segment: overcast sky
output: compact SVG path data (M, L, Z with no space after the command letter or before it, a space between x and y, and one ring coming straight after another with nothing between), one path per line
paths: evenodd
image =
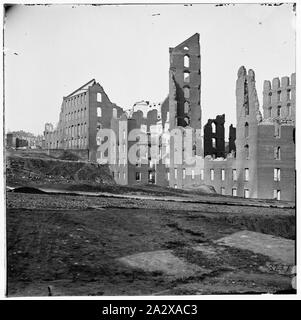
M103 86L111 101L127 110L138 100L162 101L168 94L169 48L175 46L197 32L200 34L202 83L201 90L202 121L203 125L218 114L226 113L226 124L235 123L235 83L238 69L242 65L255 71L258 95L262 104L262 86L264 80L289 75L295 71L295 16L290 3L274 7L251 4L216 6L212 4L195 4L191 6L177 5L145 5L91 6L87 5L75 6L68 5L30 6L17 5L7 12L5 27L5 88L6 130L26 130L37 134L43 132L45 122L57 122L63 97L90 80L94 78Z

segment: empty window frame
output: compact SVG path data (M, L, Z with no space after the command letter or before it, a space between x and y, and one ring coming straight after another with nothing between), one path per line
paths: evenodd
M175 167L174 172L174 178L177 179L177 169Z
M136 177L136 181L141 181L141 172L136 172L135 179Z
M190 106L189 102L185 101L184 104L184 114L188 114L189 112Z
M195 172L192 168L191 173L191 178L194 179L195 177Z
M281 106L279 106L281 105L277 106L277 117L280 117L281 115Z
M245 155L246 159L249 159L249 145L245 145L244 150L245 148Z
M210 180L213 181L214 179L214 169L210 169Z
M244 179L245 181L249 181L249 169L247 168L245 168L244 173Z
M212 148L216 148L216 138L212 138L211 141L212 139Z
M286 108L287 110L287 115L288 117L291 116L291 107L290 103L288 103Z
M249 198L250 196L249 189L244 189L244 196L245 198Z
M186 177L186 169L184 167L182 171L183 173L183 175L182 176L184 180Z
M184 116L184 121L186 125L189 125L190 123L190 118L186 116L185 118Z
M184 58L184 67L189 68L190 64L190 59L189 55L185 55Z
M287 100L291 100L291 91L289 88L287 91Z
M190 88L189 87L185 87L183 88L184 94L184 98L189 99L190 97Z
M272 107L268 107L268 116L267 114L268 118L270 118L272 117Z
M280 160L281 158L281 150L279 146L277 147L275 147L274 150L274 159L276 160Z
M101 93L97 93L97 102L102 102L102 94Z
M200 172L200 179L203 180L204 180L204 169L201 169Z
M273 198L276 200L280 200L281 198L281 191L279 190L274 190Z
M232 196L237 196L237 188L232 188Z
M238 170L234 169L232 171L232 177L233 181L237 181L237 171Z
M97 107L97 117L101 117L102 115L102 111L100 107Z
M212 122L211 125L212 133L216 133L216 126L215 122Z
M274 134L276 138L280 138L281 136L281 127L279 123L275 123L275 133Z
M190 73L188 71L184 71L183 75L183 79L185 83L189 83L190 81Z
M280 168L274 168L274 181L280 181L281 177L281 173Z
M221 180L224 181L225 179L225 169L221 169Z

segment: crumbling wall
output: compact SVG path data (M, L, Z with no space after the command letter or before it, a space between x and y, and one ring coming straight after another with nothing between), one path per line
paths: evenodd
M228 148L227 152L230 153L234 152L235 154L236 150L236 146L235 142L236 138L236 128L231 124L229 127L229 133Z
M207 123L204 127L204 156L210 155L216 158L217 157L225 157L225 131L224 127L225 119L225 114L221 115L217 115L215 119L208 119Z
M295 121L295 107L296 85L296 74L294 73L289 77L286 76L281 78L281 80L277 77L272 80L272 82L267 80L264 81L263 92L263 118L273 120L279 119L283 119Z

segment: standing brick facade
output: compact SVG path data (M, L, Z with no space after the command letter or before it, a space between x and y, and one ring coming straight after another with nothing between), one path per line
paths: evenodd
M45 141L45 149L89 149L89 161L96 161L96 152L97 148L96 141L96 137L97 131L101 128L109 128L111 119L114 113L121 115L123 110L111 102L101 86L93 79L70 94L63 98L59 119L57 126L54 128L52 124L46 123L44 133Z

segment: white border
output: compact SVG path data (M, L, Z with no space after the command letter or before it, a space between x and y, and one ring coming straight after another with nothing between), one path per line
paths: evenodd
M295 295L274 295L270 294L256 295L202 295L168 296L107 296L93 297L89 296L37 297L8 298L5 296L6 292L6 266L5 262L6 250L6 239L4 197L4 178L0 174L0 193L2 196L2 201L0 201L1 214L0 217L0 299L17 300L100 300L109 301L120 300L184 300L274 300L300 300L301 294L301 282L300 277L297 277L297 287L300 291ZM129 1L116 0L112 1L88 1L76 0L72 1L68 0L56 1L58 0L48 1L43 0L37 1L28 0L22 1L7 1L1 0L1 16L3 17L3 3L16 4L20 4L24 3L29 4L90 4L94 3L101 4L157 4L181 4L222 3L234 3L238 4L251 3L281 3L281 1L257 1L251 0L229 1L222 1L218 0L214 1L209 0L205 1L181 1L177 0L153 1L137 0ZM296 29L298 37L296 37L296 58L301 56L300 18L301 14L301 3L297 3L296 10L297 10ZM296 107L299 101L300 87L298 77L301 73L300 66L300 62L297 58L296 63L297 88L296 89ZM300 168L299 164L301 148L297 142L296 150L297 187L299 186ZM0 141L1 152L0 159L0 163L2 170L4 170L3 155L3 129L1 126ZM297 254L297 274L300 274L300 265L301 259L300 254ZM301 135L296 128L296 142L300 141ZM297 188L297 208L300 207L301 201L298 196L299 192ZM297 106L296 109L296 122L299 123L299 111ZM297 230L301 230L300 220L297 216ZM298 250L300 246L298 231L296 244ZM2 75L1 88L3 93L3 73ZM1 108L0 115L3 120L3 108ZM0 101L3 107L3 95L1 95ZM1 31L1 42L3 46L3 34ZM285 1L285 3L293 3L298 1ZM1 68L3 71L3 56L1 62Z

